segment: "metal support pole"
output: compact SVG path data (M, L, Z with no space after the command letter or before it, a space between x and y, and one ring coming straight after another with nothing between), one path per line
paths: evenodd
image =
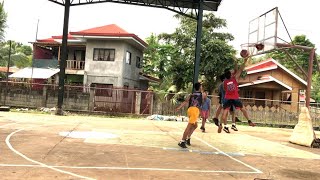
M313 61L315 53L315 49L313 49L315 48L311 49L309 57L308 75L307 82L306 100L306 107L309 108L310 106L311 89L312 77L313 65Z
M64 21L63 29L62 48L62 55L61 60L59 63L60 69L59 76L59 80L58 97L57 110L56 114L59 115L63 115L62 104L63 106L64 90L64 86L65 72L65 68L67 57L67 47L68 29L69 22L70 4L70 0L65 0L65 4Z
M307 79L308 76L306 72L304 70L297 62L289 53L286 49L283 49L283 50L286 54L288 58L289 56L289 59L293 61L295 63L296 67L298 67L300 70L305 76Z
M199 71L200 61L201 43L202 29L203 11L203 0L200 0L199 3L198 11L197 24L196 41L195 53L194 70L193 87L193 92L194 90L194 84L198 82Z

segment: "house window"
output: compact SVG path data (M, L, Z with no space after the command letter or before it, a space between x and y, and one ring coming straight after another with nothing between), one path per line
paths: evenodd
M131 64L131 52L127 51L126 54L126 64Z
M95 61L114 61L115 59L115 49L106 49L94 48L93 59Z
M128 92L129 86L128 85L124 85L123 96L123 98L128 98Z
M243 91L244 93L244 98L253 98L253 94L251 90L247 90Z
M114 84L95 84L96 89L95 91L95 95L97 96L101 96L112 97L113 85Z
M141 58L137 56L136 59L136 67L138 68L142 68Z
M282 92L281 99L282 102L280 103L287 104L291 104L292 97L292 93L290 92Z

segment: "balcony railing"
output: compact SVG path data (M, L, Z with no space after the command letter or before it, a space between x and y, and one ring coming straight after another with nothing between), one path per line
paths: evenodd
M67 69L78 70L84 70L85 65L85 61L75 60L67 60Z

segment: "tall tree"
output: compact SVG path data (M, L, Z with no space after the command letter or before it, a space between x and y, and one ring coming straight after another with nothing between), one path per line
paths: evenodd
M201 53L200 76L204 77L204 87L211 93L212 93L217 83L218 76L223 73L224 69L233 66L233 62L232 58L236 51L227 43L234 39L231 34L227 33L218 32L219 29L227 27L226 20L217 17L212 13L208 14L205 14L203 20L203 26L201 42ZM164 33L159 36L165 43L170 44L175 48L179 58L175 59L170 69L173 76L172 79L178 90L187 88L189 83L193 81L193 73L195 50L196 26L196 21L190 18L180 15L174 15L180 22L180 26L171 34Z
M153 85L154 88L163 90L167 90L172 84L171 82L172 76L171 72L172 62L174 62L177 56L176 49L170 44L163 44L159 42L159 38L153 34L145 40L148 44L148 47L144 53L143 72L161 79L161 83L158 86L157 84Z
M0 41L3 41L4 39L5 28L7 27L6 25L7 19L7 15L4 9L4 2L1 2L0 5Z

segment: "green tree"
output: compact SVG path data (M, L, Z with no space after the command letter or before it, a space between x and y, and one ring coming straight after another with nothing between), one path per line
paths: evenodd
M225 68L229 68L233 66L233 62L232 58L236 52L232 46L228 45L228 42L234 39L232 35L228 33L217 32L218 29L227 27L226 20L217 17L212 13L208 14L205 14L203 20L203 26L201 42L202 49L201 50L200 77L203 76L204 85L205 89L212 93L218 81L218 76L223 73ZM175 48L179 58L171 59L175 61L171 63L170 71L172 78L173 84L176 85L178 91L182 89L186 89L193 80L193 75L195 52L196 20L180 15L174 15L180 22L180 26L173 33L169 34L165 33L160 35L160 39L166 43L171 45Z
M296 64L291 60L287 57L286 53L281 50L280 50L267 54L267 57L272 57L272 58L277 60L286 67L291 70L300 75L302 75L302 73L299 68L297 68ZM309 60L309 56L310 52L308 51L304 51L301 49L295 48L292 48L288 49L288 52L304 70L307 72ZM300 45L310 47L315 47L315 45L305 36L307 35L297 35L299 36L295 36L292 42L292 43L296 45ZM316 62L312 65L314 66L314 70L316 70Z
M289 59L285 52L279 50L271 53L267 54L267 57L271 57L277 60L286 67L297 74L305 79L306 79L304 75L292 60ZM289 54L294 58L299 65L303 68L305 72L308 72L309 60L310 51L304 51L300 49L294 48L290 48L292 49L288 49ZM320 77L316 61L314 61L313 66L312 84L313 88L311 96L317 100L318 101L320 101ZM299 36L295 36L292 43L296 45L300 45L310 47L315 47L315 45L305 36L307 35L297 35ZM316 58L319 59L319 56Z
M8 26L6 26L7 18L7 14L4 9L4 2L1 2L0 5L0 41L3 41L4 39L5 28Z
M152 84L153 88L160 90L165 90L169 89L172 84L171 80L172 76L170 72L171 72L171 65L175 58L176 59L176 54L175 49L172 45L168 44L162 44L159 42L159 38L153 34L145 40L148 44L148 47L145 52L144 54L144 58L143 69L144 73L157 77L161 79L161 83L159 85L157 84Z
M317 72L313 74L312 81L313 90L311 92L311 97L315 99L317 101L315 102L320 102L320 72Z
M24 45L22 43L18 43L14 41L11 41L11 53L10 66L15 66L19 68L27 67L31 66L32 62L32 50L30 46ZM4 42L0 43L0 66L7 66L9 60L9 56L10 42L8 41L6 42Z

